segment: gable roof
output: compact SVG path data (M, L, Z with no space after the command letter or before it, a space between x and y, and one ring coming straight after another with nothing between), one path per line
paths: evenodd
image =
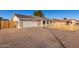
M24 21L29 20L30 21L31 20L35 21L38 20L36 21L41 20L50 20L48 18L38 17L34 16L30 16L19 14L15 14L15 16L19 18L19 19Z

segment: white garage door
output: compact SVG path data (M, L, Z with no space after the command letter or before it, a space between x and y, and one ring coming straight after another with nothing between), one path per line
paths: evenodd
M23 21L23 27L37 27L37 22L33 21Z

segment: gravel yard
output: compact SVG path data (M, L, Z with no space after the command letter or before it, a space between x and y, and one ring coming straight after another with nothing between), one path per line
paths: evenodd
M63 47L68 48L78 48L79 46L79 31L73 32L69 31L57 30L52 30L44 28L25 28L21 29L6 29L0 30L0 47L3 48L65 48Z

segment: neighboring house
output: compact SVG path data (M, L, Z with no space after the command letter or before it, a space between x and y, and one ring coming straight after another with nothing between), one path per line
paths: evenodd
M52 24L52 21L50 19L46 18L38 17L34 16L30 16L18 14L14 14L13 19L12 17L12 21L16 21L17 23L16 27L19 28L32 27L40 27L47 26Z
M72 31L79 30L79 21L74 19L65 19L67 20L61 19L56 19L54 20L55 19L52 20L53 24L51 28L56 29L64 30L68 30Z
M52 21L54 26L58 26L67 25L74 25L78 23L79 21L74 19L65 19L67 20L59 19L54 19L56 20L53 19Z

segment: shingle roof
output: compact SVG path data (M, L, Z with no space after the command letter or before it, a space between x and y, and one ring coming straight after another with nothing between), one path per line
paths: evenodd
M33 18L30 16L19 14L14 14L19 18Z
M20 14L16 14L14 15L20 19L21 20L25 20L23 21L30 20L34 20L32 21L36 20L34 21L39 20L50 20L47 18L38 17L34 16L29 16Z
M77 21L79 20L73 19L65 19L67 20L59 19L53 19L52 21L64 22L71 22L73 20Z

